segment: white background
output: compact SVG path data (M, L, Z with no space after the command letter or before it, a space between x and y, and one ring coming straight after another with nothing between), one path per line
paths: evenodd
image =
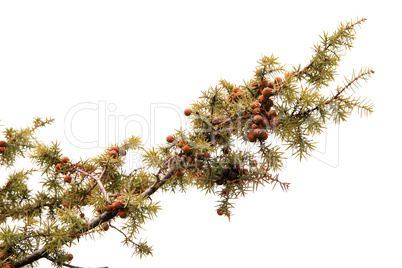
M230 223L215 213L215 197L192 191L185 194L155 194L152 200L160 200L163 209L155 220L147 223L140 237L148 240L154 248L154 257L131 258L131 250L121 246L121 235L111 229L101 240L83 242L68 250L75 256L72 264L85 267L216 267L224 265L231 267L269 267L282 268L305 267L401 267L401 208L400 141L398 109L401 97L400 74L400 14L395 1L183 1L1 1L0 6L0 118L4 126L23 127L30 123L34 116L52 116L57 122L39 133L41 140L61 140L64 154L74 160L95 155L104 150L103 146L133 134L142 135L148 145L162 144L168 135L185 123L181 111L200 95L200 91L216 85L221 77L237 84L250 78L261 54L275 54L288 67L307 64L312 54L312 47L324 30L331 32L342 22L364 16L368 20L358 32L355 48L344 57L339 73L347 76L365 66L373 67L377 73L357 93L375 101L375 113L367 118L354 113L349 121L338 126L329 125L326 138L319 138L319 151L307 161L288 160L279 178L292 184L288 193L266 186L238 201ZM88 106L99 110L74 110L84 103ZM0 186L9 171L1 169ZM50 267L50 262L42 260L40 267ZM137 157L132 155L129 164L135 166ZM165 108L153 109L157 103L164 103ZM96 143L83 146L76 141ZM126 122L115 123L119 117Z

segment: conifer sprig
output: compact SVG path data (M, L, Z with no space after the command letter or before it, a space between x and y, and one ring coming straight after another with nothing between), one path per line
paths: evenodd
M320 90L334 80L336 69L345 51L352 48L357 28L364 22L365 18L340 25L333 35L324 34L319 44L315 45L313 58L307 66L287 70L274 55L262 57L259 61L253 77L242 85L237 85L221 79L218 85L202 92L202 96L183 112L191 121L191 128L184 130L180 129L168 136L165 145L145 149L139 137L131 137L118 144L109 147L95 157L76 160L63 156L61 145L58 141L47 144L40 142L34 135L35 129L51 124L54 120L35 118L33 126L18 130L7 127L4 133L5 140L0 141L0 165L12 168L18 157L30 157L34 167L11 172L0 189L0 266L22 267L43 258L50 260L55 266L74 266L69 264L72 257L64 250L85 237L95 239L95 234L101 235L111 227L123 235L123 244L133 247L133 253L141 256L152 255L152 247L138 237L139 231L145 222L154 218L161 207L149 197L157 191L184 192L191 187L217 196L217 214L230 218L233 214L234 201L257 189L259 185L271 184L274 189L278 183L283 191L288 191L290 184L279 180L278 172L283 168L285 150L292 150L292 155L301 159L307 158L315 148L315 136L323 132L327 123L345 121L356 107L361 116L373 113L373 103L367 99L355 95L355 90L375 72L369 68L362 68L360 72L346 80L327 97ZM143 161L143 167L128 171L124 167L127 151L134 151L141 153ZM41 181L42 190L34 192L28 186L28 181L35 177ZM268 137L279 139L284 145L273 146Z
M329 82L334 81L335 72L345 51L351 49L353 46L353 42L356 37L356 28L360 27L366 20L366 18L358 19L355 22L351 21L346 23L341 23L337 30L330 36L325 31L321 37L320 35L321 40L318 44L314 45L314 49L315 54L309 64L302 69L296 69L294 74L299 80L304 79L308 83L318 88L329 86Z

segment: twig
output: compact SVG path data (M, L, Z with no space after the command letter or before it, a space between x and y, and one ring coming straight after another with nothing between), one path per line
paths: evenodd
M138 244L133 241L129 238L127 236L125 233L116 227L109 223L109 226L115 229L119 232L124 236L126 240L137 246L139 246Z
M357 76L353 79L347 84L339 91L337 93L334 97L326 102L326 104L327 104L335 99L337 99L341 93L351 86L354 83L358 80L362 78L367 75L369 76L375 72L371 69L370 69L365 72L362 72Z
M334 96L325 102L325 104L328 104L339 98L342 93L347 89L353 85L354 83L360 79L366 79L362 77L369 75L367 76L369 76L374 73L374 70L370 69L361 73L349 82L339 90L338 91ZM314 108L307 110L301 113L300 112L294 115L295 117L299 117L315 111L318 109L318 106L315 106Z
M101 182L100 177L101 179L104 174L106 169L105 167L102 172L98 177L81 170L77 168L76 167L76 171L77 171L85 175L90 177L95 180L105 198L108 203L110 203L110 200L108 195L106 191Z
M218 127L230 121L234 120L238 120L247 119L251 117L253 115L244 115L244 116L229 118L221 122L219 121L215 123L211 123L214 125L218 125Z
M302 74L306 73L312 66L314 64L314 60L311 60L309 64L307 65L301 70L298 72L292 74L296 77L297 77ZM363 19L356 21L358 22L353 23L345 28L344 31L344 32L352 28L361 22L367 21L366 20L366 18L363 18ZM324 49L323 51L325 51L329 50L330 47L334 45L334 43L328 43L328 44Z

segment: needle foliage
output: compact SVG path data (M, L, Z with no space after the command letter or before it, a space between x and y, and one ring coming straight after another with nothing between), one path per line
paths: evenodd
M106 231L116 231L122 236L123 244L133 248L133 253L141 257L152 254L152 247L139 237L142 225L155 217L161 205L149 197L158 190L168 192L185 191L191 187L217 196L216 214L230 218L234 208L234 201L257 189L259 185L276 185L286 192L289 188L289 183L280 181L278 175L284 163L284 151L289 150L300 160L309 156L315 148L314 138L325 130L327 124L331 122L340 123L347 120L355 108L361 116L373 113L373 105L371 101L356 95L356 89L375 72L369 68L363 68L344 80L342 85L332 86L341 59L345 52L352 48L356 35L356 31L364 22L365 18L341 24L331 35L325 32L318 43L314 45L311 62L287 69L274 55L262 57L257 63L254 76L239 86L223 79L215 86L202 91L200 98L193 102L185 112L191 121L191 128L174 132L162 147L144 148L140 137L131 137L118 144L113 144L98 155L83 159L70 159L64 155L60 142L44 143L35 136L35 131L52 123L53 119L34 119L32 125L21 129L3 128L3 139L0 143L0 164L2 168L0 180L0 267L21 267L27 265L37 265L38 259L45 258L58 267L74 262L67 250L84 238L100 239ZM130 150L142 154L143 166L133 170L124 169L126 155ZM14 168L19 159L29 159L32 165L23 169ZM34 180L41 186L40 190L32 190L27 186L30 180ZM267 137L279 139L285 146L272 145ZM323 93L326 88L331 89L329 94Z

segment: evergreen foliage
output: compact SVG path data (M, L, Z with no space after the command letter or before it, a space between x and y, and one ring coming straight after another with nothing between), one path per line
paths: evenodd
M115 229L123 235L123 244L133 248L133 253L141 257L152 253L152 247L139 238L139 232L145 221L153 219L160 208L158 203L148 197L158 190L170 192L185 191L191 186L218 197L217 214L230 218L234 200L264 184L278 185L286 192L290 184L278 180L278 173L283 165L284 151L290 149L296 158L306 158L315 149L314 136L323 132L328 122L340 123L347 120L355 108L362 114L368 115L373 112L373 103L356 95L355 90L375 72L369 68L363 68L334 89L328 96L321 92L335 79L336 70L345 51L352 48L357 29L364 22L365 18L343 24L331 35L324 32L320 42L314 46L314 54L308 65L285 69L276 56L264 56L259 60L253 77L242 85L235 85L222 79L218 85L202 92L200 99L192 103L190 109L185 112L191 119L191 129L176 131L164 146L143 149L140 137L131 137L119 144L114 145L98 155L88 159L70 159L63 155L61 145L56 141L46 145L35 137L35 130L51 124L53 120L36 118L31 126L21 129L6 128L3 132L4 140L0 142L0 165L7 168L8 175L0 174L0 267L20 267L30 264L36 264L39 259L46 258L59 268L73 260L66 250L84 237L96 238L95 234L102 234L110 228ZM134 170L126 171L123 167L127 151L137 151L142 154L144 167ZM14 169L14 165L20 158L30 158L33 166L22 170ZM40 178L41 191L33 191L28 188L27 181ZM268 136L274 137L286 144L285 148L268 143ZM252 149L244 149L234 143L240 141L247 145L253 144Z

